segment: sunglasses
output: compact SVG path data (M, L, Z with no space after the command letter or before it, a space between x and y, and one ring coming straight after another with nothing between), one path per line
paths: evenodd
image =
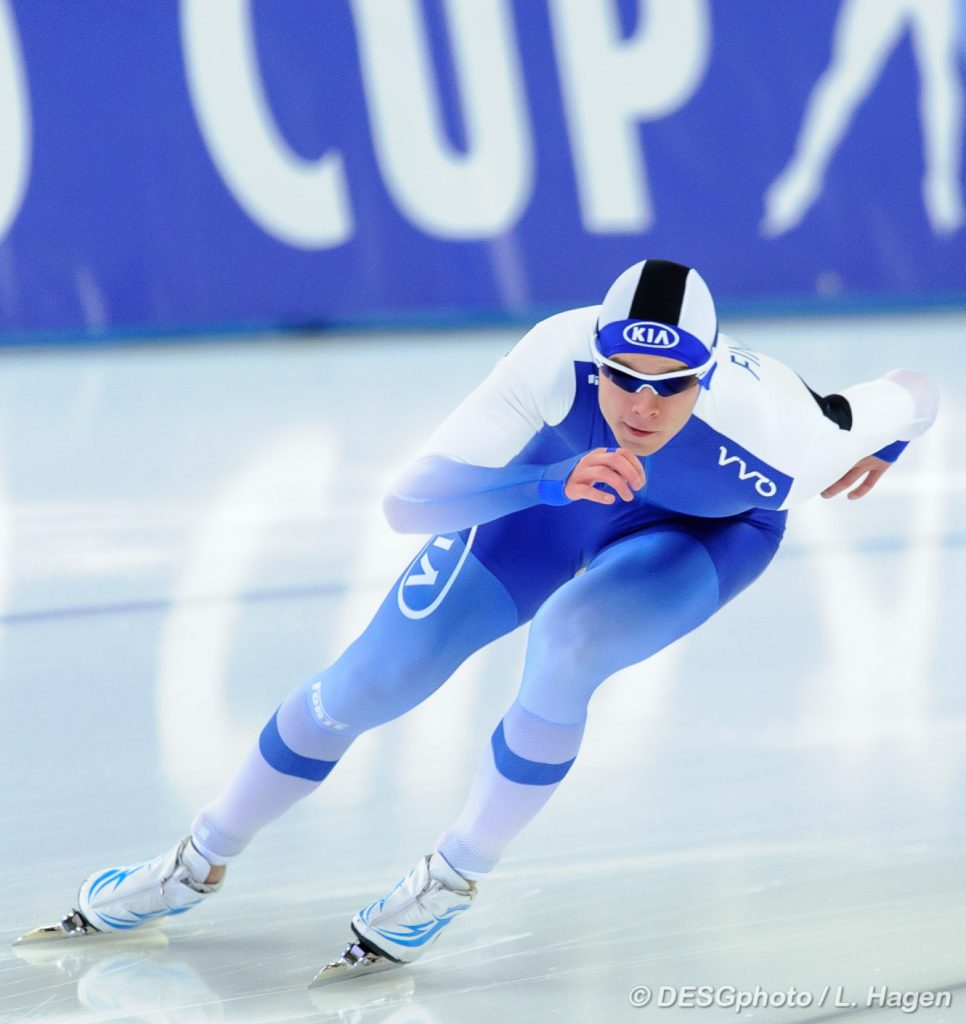
M599 370L612 382L625 391L631 393L638 393L645 388L651 388L659 397L668 397L682 393L699 384L699 376L690 370L676 371L671 374L653 376L636 374L635 372L617 368L613 363L600 361Z

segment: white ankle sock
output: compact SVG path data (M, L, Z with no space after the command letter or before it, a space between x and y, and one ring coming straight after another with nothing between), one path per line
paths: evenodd
M470 881L456 871L439 851L435 851L430 858L428 869L430 877L440 882L450 890L465 890L470 888Z
M181 855L181 861L187 867L193 881L199 884L205 885L212 866L190 839L185 845Z

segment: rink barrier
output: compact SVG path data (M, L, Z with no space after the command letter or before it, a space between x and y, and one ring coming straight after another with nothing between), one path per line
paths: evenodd
M961 4L883 5L824 0L793 8L766 0L714 5L708 0L613 0L600 4L490 0L478 3L292 0L284 5L199 0L119 6L106 0L56 5L0 0L0 344L50 344L341 327L422 329L523 324L546 312L597 301L616 274L643 256L658 255L698 265L728 315L904 310L966 304L966 216L963 199L963 82Z

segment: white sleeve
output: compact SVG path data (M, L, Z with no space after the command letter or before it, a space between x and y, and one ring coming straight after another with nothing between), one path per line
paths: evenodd
M447 417L422 448L418 457L440 453L473 465L493 468L505 466L546 425L555 425L564 420L575 398L574 353L589 347L587 324L593 325L597 307L560 313L538 323L495 367L479 386Z
M881 378L844 389L841 394L848 401L852 414L852 429L843 430L830 420L823 417L783 507L787 508L817 495L841 477L859 461L898 441L909 441L923 434L934 422L939 405L938 390L929 377L912 370L900 369L892 371Z

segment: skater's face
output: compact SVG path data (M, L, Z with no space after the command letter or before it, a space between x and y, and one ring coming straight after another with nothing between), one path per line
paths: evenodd
M637 393L629 393L607 378L606 373L599 373L599 403L602 414L620 445L639 455L648 455L656 452L681 430L691 415L700 391L696 379L692 386L677 394L661 397L647 386ZM686 364L661 356L630 354L618 354L611 359L639 373L650 374L662 374L684 369Z

